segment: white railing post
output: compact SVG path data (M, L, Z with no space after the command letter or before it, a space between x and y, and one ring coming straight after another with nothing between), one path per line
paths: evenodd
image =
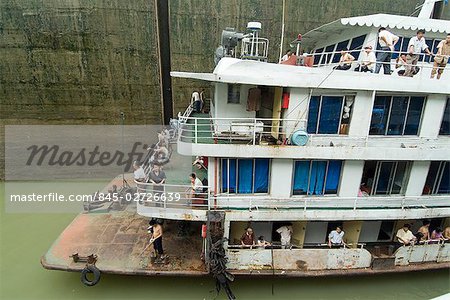
M356 210L357 206L357 203L358 197L355 197L354 201L354 205L353 210Z
M253 145L257 144L256 143L256 128L257 120L255 117L253 125Z
M197 134L198 136L198 134L197 130L198 131L197 125L198 126L197 122L197 118L195 118L194 121L194 141L196 145L198 141Z

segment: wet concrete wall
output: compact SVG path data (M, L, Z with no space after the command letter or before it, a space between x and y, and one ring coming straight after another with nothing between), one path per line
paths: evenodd
M157 37L154 0L1 0L0 5L0 124L118 124L120 111L125 112L127 124L161 124L161 107L159 78ZM210 72L213 67L213 53L219 42L221 31L229 25L243 32L248 21L259 21L263 23L262 36L270 39L270 61L277 61L281 29L282 1L264 0L169 0L172 70ZM379 0L375 1L355 0L286 0L286 15L285 46L298 35L340 17L382 12L408 14L414 11L417 0ZM184 110L193 89L204 87L204 83L181 79L173 79L174 114ZM450 10L447 5L444 18L450 19ZM3 150L3 129L1 128L1 146Z

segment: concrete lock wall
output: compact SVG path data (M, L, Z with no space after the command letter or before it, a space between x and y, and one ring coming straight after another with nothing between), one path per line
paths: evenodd
M127 124L161 124L161 109L155 4L153 0L135 0L130 2L118 0L103 1L99 0L2 0L0 4L0 109L0 149L4 148L4 124L119 124L119 112L125 112ZM269 57L272 62L278 59L281 28L282 2L267 0L218 1L194 0L169 0L169 16L172 70L204 72L213 70L213 53L219 42L221 32L227 25L244 32L247 21L262 21L263 27L261 35L270 39ZM387 0L369 1L342 1L334 0L306 1L286 0L285 47L299 34L307 31L337 18L383 12L387 13L410 14L414 9L416 1ZM172 88L175 114L185 109L193 89L210 88L205 83L183 79L174 79ZM0 153L0 179L3 179L4 154L2 149ZM443 17L450 20L450 10L447 5Z

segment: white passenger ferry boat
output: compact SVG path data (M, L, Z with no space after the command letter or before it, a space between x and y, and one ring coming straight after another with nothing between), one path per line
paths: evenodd
M416 74L412 77L399 76L395 67L397 57L408 52L408 41L420 29L424 29L426 41L430 51L435 55L440 41L445 39L450 30L450 21L430 18L435 1L426 1L418 17L382 14L342 18L311 31L292 42L294 55L281 64L268 57L269 41L259 36L264 30L259 22L249 22L248 33L238 33L230 28L223 31L221 47L216 51L216 66L212 73L171 72L173 77L201 80L212 95L202 112L196 112L191 104L178 119L177 151L180 155L199 157L208 162L204 178L210 183L191 197L181 197L180 201L165 205L139 204L136 211L145 217L208 223L210 237L224 236L228 271L239 274L283 274L297 276L390 272L449 267L450 245L446 239L427 239L402 246L395 235L408 223L413 234L417 233L424 220L430 220L429 233L450 227L450 68L446 67L440 80L430 78L434 57L421 53ZM389 63L393 72L388 75L354 71L364 47L371 46L377 54L379 27L383 27L399 37ZM271 244L264 247L242 245L241 239L247 227L252 227L256 240L260 235ZM350 70L335 70L346 47L355 59ZM338 225L345 232L342 245L328 244L329 235ZM278 229L284 226L291 228L291 238L288 247L282 247ZM139 191L152 189L150 183L137 183ZM166 184L166 193L181 188Z

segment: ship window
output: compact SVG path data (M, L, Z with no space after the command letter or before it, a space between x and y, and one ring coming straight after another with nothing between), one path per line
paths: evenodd
M237 104L241 103L240 102L240 85L236 84L228 84L228 103Z
M340 58L340 56L339 52L347 48L349 43L349 40L345 40L345 41L340 42L337 44L333 59L333 61L331 62L335 63L339 62Z
M450 135L450 98L447 98L446 106L445 109L439 133L439 135Z
M269 159L221 159L222 181L222 192L227 193L249 194L252 193L268 193L269 179Z
M363 194L370 195L381 195L404 194L406 187L407 175L410 169L410 163L403 161L398 162L388 161L367 161L364 166L360 189Z
M338 134L342 119L344 100L344 96L312 96L309 103L308 120L307 129L308 133L315 134Z
M323 52L324 48L318 48L320 49L316 49L314 53L315 53L314 58L314 65L318 65L320 63L320 59L322 55L320 54Z
M366 37L366 35L362 35L352 39L352 40L349 47L350 51L351 51L350 54L355 57L355 60L358 60L360 54L363 47L362 47ZM356 51L352 51L353 50L357 50Z
M369 134L372 135L416 135L418 134L425 98L423 97L395 96L377 96L373 107L372 116Z
M435 194L450 194L450 162L446 161L434 161L431 162L423 192L424 195Z
M294 162L293 195L312 195L337 194L341 170L342 161L334 160L327 161L315 160L302 160Z
M323 55L323 58L321 64L326 64L330 63L331 57L332 57L335 46L334 44L326 47L325 50L326 54Z

